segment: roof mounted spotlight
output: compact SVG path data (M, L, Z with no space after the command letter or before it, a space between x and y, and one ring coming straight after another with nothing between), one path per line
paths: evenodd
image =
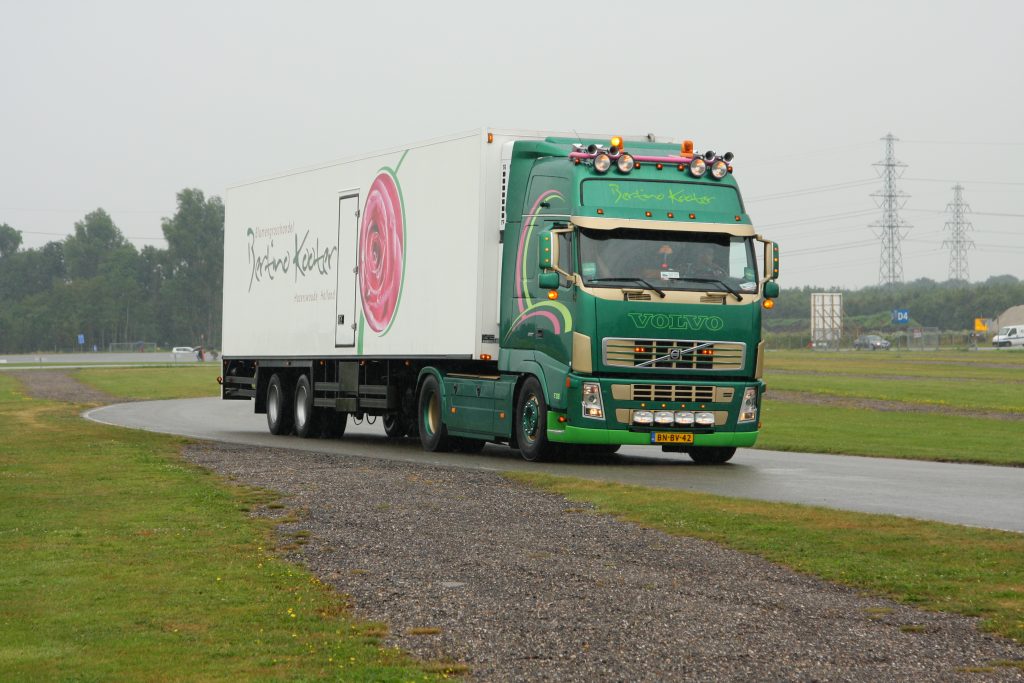
M711 165L711 176L716 179L722 179L728 174L728 163L722 159L716 159Z
M701 157L695 157L689 165L689 170L692 176L696 178L699 178L703 176L707 170L707 163Z
M713 150L707 150L704 154L704 159L706 162L710 162L714 160L716 156Z
M620 173L629 173L635 166L635 161L632 155L624 153L617 158L617 167Z
M611 168L611 157L606 153L603 152L596 155L593 161L595 171L602 174L606 173Z
M601 146L596 144L590 144L587 148L587 152L590 154L594 154L599 150L601 149Z
M733 160L734 156L733 152L728 152L723 155L722 159L727 163L729 163Z

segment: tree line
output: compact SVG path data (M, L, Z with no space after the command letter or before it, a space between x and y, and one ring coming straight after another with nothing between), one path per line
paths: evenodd
M924 278L907 283L874 286L855 290L836 288L807 287L784 290L775 308L766 312L764 318L766 329L773 332L800 332L809 334L810 322L811 294L817 292L842 292L845 327L855 332L904 330L908 327L928 327L950 332L973 331L975 318L995 318L1012 306L1024 304L1024 282L1011 275L992 276L983 282L973 283L957 280L939 282ZM891 322L891 310L909 311L910 323L897 325Z
M86 349L106 350L110 343L154 342L163 347L183 345L219 348L221 338L224 207L220 197L206 197L198 188L179 191L174 215L161 221L167 248L148 246L136 250L102 207L76 221L73 234L38 248L22 249L22 233L10 225L0 223L0 352L11 353L79 349L79 334L84 336Z

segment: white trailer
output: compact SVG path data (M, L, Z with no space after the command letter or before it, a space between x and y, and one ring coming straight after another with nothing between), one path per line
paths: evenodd
M497 352L502 174L502 149L514 139L541 139L545 133L477 131L295 171L231 187L226 192L223 355L252 358L397 357L474 357Z

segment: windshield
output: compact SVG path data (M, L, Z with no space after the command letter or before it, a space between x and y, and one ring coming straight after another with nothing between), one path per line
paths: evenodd
M580 275L587 286L623 287L621 280L643 280L657 288L669 290L707 290L715 287L706 281L720 281L725 285L748 293L757 289L757 269L751 238L718 233L687 232L638 229L597 230L581 228L579 234Z

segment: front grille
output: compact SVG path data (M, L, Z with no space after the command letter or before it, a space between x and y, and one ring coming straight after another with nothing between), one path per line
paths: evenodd
M697 402L708 403L715 401L715 386L710 386L659 384L630 384L631 401L646 401L680 403L693 403Z
M606 338L603 345L604 363L609 366L659 370L663 369L678 370L732 371L742 370L744 364L745 344L741 342L686 340L640 339Z

